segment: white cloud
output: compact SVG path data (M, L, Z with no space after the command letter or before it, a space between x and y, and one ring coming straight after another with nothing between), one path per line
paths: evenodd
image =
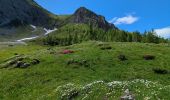
M170 26L167 27L159 29L156 29L154 30L158 36L165 38L170 38Z
M132 24L139 20L139 18L132 15L128 15L124 17L119 18L117 17L116 17L109 21L111 23L116 24L114 25L127 24Z

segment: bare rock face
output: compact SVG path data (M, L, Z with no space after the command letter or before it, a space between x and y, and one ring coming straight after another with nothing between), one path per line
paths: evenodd
M55 24L55 21L48 15L52 14L50 13L44 9L40 7L37 3L32 0L0 0L0 27L9 26L17 26L27 24L32 24L36 26L50 27Z
M102 29L106 30L113 29L117 29L114 25L107 22L103 16L95 14L95 13L89 10L84 7L79 7L81 8L77 9L75 13L70 17L69 22L74 23L79 23L90 24L94 27L102 28Z

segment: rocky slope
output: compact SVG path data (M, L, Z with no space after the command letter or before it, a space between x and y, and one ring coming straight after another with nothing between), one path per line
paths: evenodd
M0 0L0 27L8 26L16 26L28 24L32 24L36 26L42 26L48 28L49 28L55 25L55 21L51 16L52 14L47 11L39 6L37 3L32 0Z
M105 30L112 29L117 29L114 25L107 22L105 18L106 17L100 16L102 15L97 15L97 14L93 12L88 9L87 9L84 7L80 7L80 8L76 10L74 14L70 17L68 22L73 23L79 23L90 24L94 27L96 27L101 28Z

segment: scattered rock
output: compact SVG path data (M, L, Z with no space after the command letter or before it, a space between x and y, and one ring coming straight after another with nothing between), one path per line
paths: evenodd
M124 91L124 95L122 97L121 95L121 100L135 100L135 98L133 94L131 93L130 93L129 89L127 89Z
M32 65L35 65L40 63L41 62L37 59L33 59L29 57L22 55L17 55L14 57L12 57L4 61L5 62L1 64L4 65L0 68L26 68Z
M151 55L145 55L142 57L146 60L154 60L155 58L155 56Z
M31 63L31 64L35 65L40 63L41 62L37 59L33 59Z
M28 64L30 63L25 63L21 66L19 67L22 68L26 68L32 65Z
M21 61L17 61L17 62L14 66L16 67L14 68L19 68L23 66L25 64Z

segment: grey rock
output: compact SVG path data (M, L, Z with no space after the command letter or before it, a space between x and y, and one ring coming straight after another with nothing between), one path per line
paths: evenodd
M49 18L49 14L52 14L46 10L42 8L33 0L0 0L0 27L9 26L16 26L28 24L32 24L36 26L50 27L49 25L55 24L54 23L50 23L54 21L50 16Z
M31 63L34 65L39 64L41 62L37 59L33 59Z
M30 64L29 63L25 63L21 66L19 67L22 68L26 68L30 66Z
M21 61L17 61L16 65L13 67L18 68L20 68L25 64Z
M100 15L97 15L97 14L93 12L88 9L87 9L84 7L79 7L81 8L77 9L75 13L70 17L68 22L75 23L79 23L90 24L94 27L95 27L101 28L105 30L114 29L118 29L112 24L108 23L105 19L106 18Z
M124 95L122 97L121 95L121 100L135 100L135 98L133 94L131 93L130 93L129 89L127 89L124 91Z

